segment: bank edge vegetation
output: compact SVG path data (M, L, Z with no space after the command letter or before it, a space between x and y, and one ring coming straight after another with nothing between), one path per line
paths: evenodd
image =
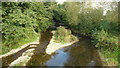
M111 61L116 64L117 64L118 59L120 61L118 58L118 55L120 51L118 47L118 36L120 33L119 31L120 29L118 28L120 25L118 22L118 3L116 2L110 2L106 3L102 2L98 3L101 5L109 4L108 6L112 9L107 11L106 15L103 15L103 11L104 11L103 7L92 8L91 6L92 2L65 2L64 4L60 5L54 2L2 2L2 21L3 23L1 24L2 28L2 51L3 51L2 54L6 53L13 49L18 47L21 45L29 42L32 41L37 38L38 34L45 31L50 27L56 24L61 24L70 29L74 32L78 34L91 37L91 41L95 47L99 49L105 57L105 58L109 58L108 61L111 62Z

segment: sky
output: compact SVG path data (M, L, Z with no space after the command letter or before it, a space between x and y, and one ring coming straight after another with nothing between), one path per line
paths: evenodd
M98 2L104 1L107 2L119 2L120 0L93 0L91 1ZM67 0L57 0L55 1L59 3L57 4L62 4ZM79 1L77 2L82 1L88 1L86 0L75 0L75 1ZM74 1L74 0L68 0L66 1L72 1L70 2Z
M57 0L55 1L59 3L57 4L62 4L67 0Z

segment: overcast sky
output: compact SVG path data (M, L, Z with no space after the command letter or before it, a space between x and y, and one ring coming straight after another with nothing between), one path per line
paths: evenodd
M90 0L94 2L99 2L103 1L108 2L120 2L120 0ZM68 3L69 2L80 2L84 1L84 2L88 0L67 0ZM63 4L66 0L57 0L55 1L59 3L57 4Z
M67 0L56 0L57 3L58 1L58 4L62 4L65 3L63 2Z

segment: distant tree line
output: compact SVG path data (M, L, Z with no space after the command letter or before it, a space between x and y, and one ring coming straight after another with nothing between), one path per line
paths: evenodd
M99 2L99 5L102 5L97 7L98 8L93 8L92 6L92 2L67 2L62 5L63 9L62 7L62 11L61 13L63 12L65 16L62 15L63 18L65 19L62 19L66 21L62 22L60 22L66 24L72 31L78 33L76 34L81 34L85 36L91 36L91 41L95 47L100 49L105 55L105 57L109 58L113 58L108 62L112 61L116 63L117 63L118 54L120 50L119 51L118 40L119 42L118 38L120 33L120 28L119 30L120 23L118 23L119 19L118 14L119 14L118 10L119 10L118 2ZM105 15L104 13L106 8L107 8L106 13ZM59 18L62 16L58 17Z

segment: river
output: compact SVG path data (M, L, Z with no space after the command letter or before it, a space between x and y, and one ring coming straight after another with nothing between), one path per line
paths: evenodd
M78 42L76 42L71 45L67 47L61 48L56 51L51 55L46 54L45 51L46 48L50 41L50 38L51 40L53 33L52 35L51 31L48 31L41 34L40 44L36 47L36 48L34 52L34 54L30 60L28 61L27 66L46 66L44 67L49 66L101 66L103 65L99 55L97 49L92 46L92 44L90 40L91 39L85 38L80 38Z

